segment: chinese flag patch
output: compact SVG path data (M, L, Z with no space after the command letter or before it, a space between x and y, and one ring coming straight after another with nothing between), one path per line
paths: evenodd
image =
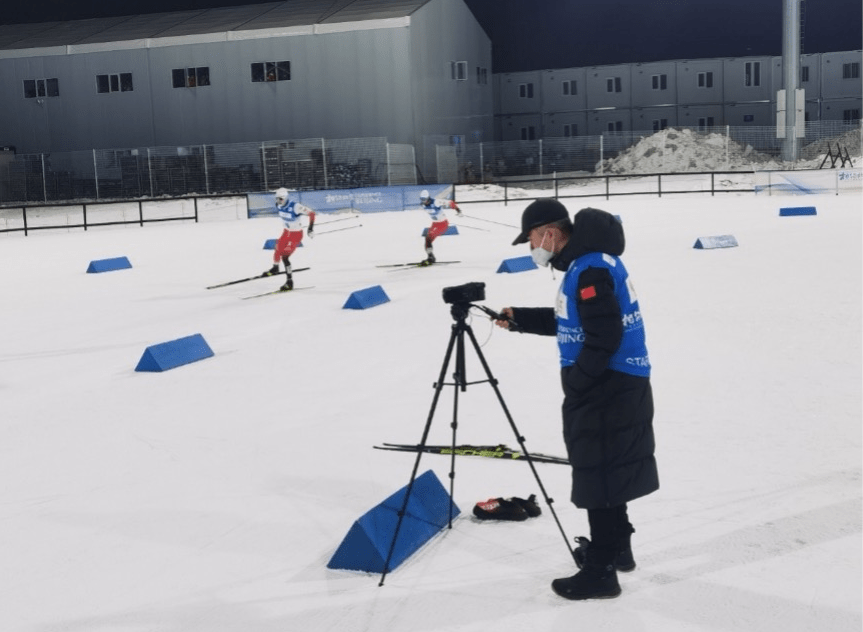
M592 285L580 289L579 293L580 299L584 301L597 297L596 287Z

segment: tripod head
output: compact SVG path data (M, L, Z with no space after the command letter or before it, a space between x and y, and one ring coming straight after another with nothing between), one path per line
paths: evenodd
M471 308L476 308L484 312L494 320L500 320L509 322L509 329L515 331L519 330L518 324L513 320L482 305L475 304L473 301L485 300L485 284L481 282L472 282L457 286L443 288L443 301L451 305L451 313L455 321L463 324Z
M452 316L455 321L460 322L464 322L468 316L469 310L473 305L469 303L455 303L451 305L450 311Z

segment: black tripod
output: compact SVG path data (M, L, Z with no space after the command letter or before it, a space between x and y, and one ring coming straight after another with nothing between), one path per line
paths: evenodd
M446 373L454 348L456 352L455 368L451 385L455 386L453 406L451 470L449 475L450 487L449 528L452 528L454 479L455 479L456 435L458 424L458 405L459 391L464 392L469 384L488 382L492 386L515 436L539 486L544 499L562 535L571 557L573 550L553 506L554 500L548 496L530 455L498 388L497 381L493 376L470 326L465 322L471 306L480 309L496 319L505 318L483 306L470 303L454 303L451 307L451 313L455 321L439 376L435 386L435 391L421 441L417 447L417 454L393 536L379 585L383 585L394 552L397 539L408 504L439 398L445 382ZM464 341L465 332L469 337L484 370L487 379L469 383L466 379Z

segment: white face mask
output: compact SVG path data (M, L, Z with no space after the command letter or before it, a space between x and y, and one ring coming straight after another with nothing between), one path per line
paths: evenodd
M538 267L547 267L554 256L555 253L544 248L548 232L546 232L539 246L531 249L530 253L533 260Z

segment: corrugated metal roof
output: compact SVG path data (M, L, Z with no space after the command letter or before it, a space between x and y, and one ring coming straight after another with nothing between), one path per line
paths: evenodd
M198 10L145 14L129 16L31 24L0 26L0 50L14 50L90 44L226 32L326 24L406 17L431 0L284 0L279 2Z

